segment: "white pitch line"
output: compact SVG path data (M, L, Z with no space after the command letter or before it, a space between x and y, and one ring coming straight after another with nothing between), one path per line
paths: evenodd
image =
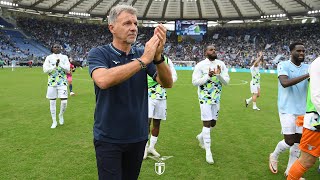
M243 85L248 83L248 81L242 80L241 79L241 83L229 84L227 85Z

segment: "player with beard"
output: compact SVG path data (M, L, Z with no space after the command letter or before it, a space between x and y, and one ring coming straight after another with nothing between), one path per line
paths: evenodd
M201 133L196 136L200 143L200 146L206 150L206 160L209 164L213 164L215 162L213 160L210 145L211 147L211 139L210 134L211 130L216 124L218 117L220 106L220 98L222 90L222 84L225 85L229 84L230 79L226 65L222 61L217 59L216 48L212 45L208 45L205 52L206 59L198 63L195 67L192 77L192 82L194 86L198 86L198 97L200 105L201 117L202 122L203 120L203 127Z
M289 158L287 168L285 172L285 176L287 176L289 170L293 163L299 158L300 152L298 146L300 142L302 131L302 127L298 127L296 124L296 120L299 115L304 115L306 108L307 91L308 85L308 77L309 79L308 69L309 65L303 63L305 56L305 49L303 44L299 42L294 42L289 47L291 55L291 59L286 61L280 62L277 67L278 75L278 109L282 132L284 139L279 142L276 147L274 151L270 154L269 159L269 167L272 173L277 173L278 171L277 162L278 164L278 156L283 152L288 149L290 149Z

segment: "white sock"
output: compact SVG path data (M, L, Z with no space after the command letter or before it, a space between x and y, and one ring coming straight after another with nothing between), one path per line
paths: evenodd
M294 145L290 147L290 150L288 163L287 168L285 172L286 176L287 175L291 167L295 161L299 158L300 154L299 143L294 143Z
M256 103L257 102L253 102L253 108L257 108Z
M149 148L151 149L155 147L155 145L157 142L158 137L153 136L151 135L150 139L150 143Z
M67 100L61 100L60 110L60 114L58 115L63 116L64 113L67 107Z
M204 127L202 129L202 134L204 142L204 144L206 151L210 151L211 152L210 148L211 146L210 130L210 128Z
M247 99L246 100L247 104L248 104L252 101L252 97L251 97Z
M276 159L278 159L279 154L290 148L290 146L284 142L286 141L284 140L283 140L279 142L276 147L273 153L272 152L272 156Z
M50 110L53 123L56 122L56 100L50 100Z

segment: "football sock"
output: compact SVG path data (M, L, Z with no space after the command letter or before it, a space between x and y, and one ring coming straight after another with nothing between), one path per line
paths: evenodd
M72 91L72 84L69 84L69 89L71 93Z
M158 137L153 136L151 135L150 139L150 143L149 148L151 149L155 147L155 145L157 142Z
M252 101L252 97L251 97L247 99L246 100L247 104L248 104Z
M284 140L283 140L279 142L276 147L273 153L272 152L272 156L276 159L278 159L279 154L290 148L290 146L284 142L286 141Z
M206 151L211 151L210 149L211 143L210 132L210 128L204 127L203 126L202 132L204 143L204 144Z
M56 122L56 100L50 100L50 109L51 115L53 122Z
M293 163L299 158L300 154L299 144L298 143L294 143L294 145L290 147L290 150L288 163L287 168L285 172L287 175Z
M253 108L257 108L256 103L257 102L253 102Z
M297 159L291 167L288 174L287 179L288 180L299 180L308 169L307 169L301 165L300 161L298 160Z
M58 115L62 115L62 117L67 107L67 100L61 100L60 110L60 114Z

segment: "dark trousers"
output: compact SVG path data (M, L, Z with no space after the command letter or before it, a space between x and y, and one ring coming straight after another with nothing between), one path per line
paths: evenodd
M101 141L94 140L94 144L96 153L96 157L98 172L99 180L134 180L138 179L143 158L145 147L147 140L136 143L122 144L109 143Z

